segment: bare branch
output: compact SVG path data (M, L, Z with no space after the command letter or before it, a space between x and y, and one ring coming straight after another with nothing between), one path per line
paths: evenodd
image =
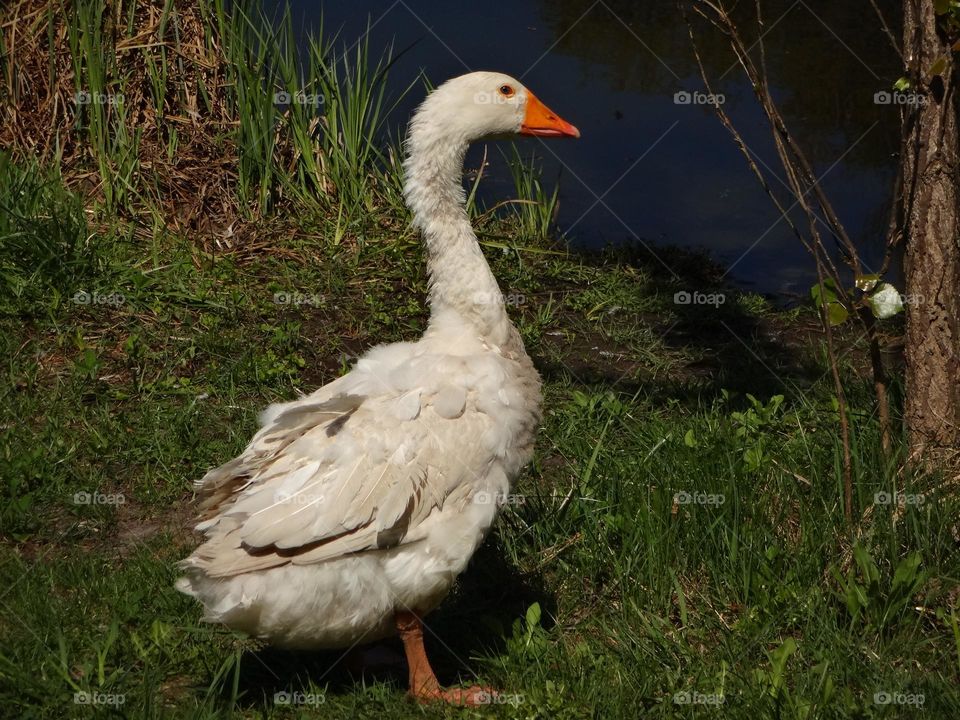
M876 0L869 0L870 4L874 10L879 20L882 29L894 50L901 59L903 59L903 53L889 25L886 21L885 17L876 2Z

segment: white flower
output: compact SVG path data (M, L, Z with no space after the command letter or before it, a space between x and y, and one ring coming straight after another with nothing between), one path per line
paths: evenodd
M903 310L903 302L900 294L895 287L888 283L883 283L869 297L869 301L874 315L879 319L885 319L895 315Z

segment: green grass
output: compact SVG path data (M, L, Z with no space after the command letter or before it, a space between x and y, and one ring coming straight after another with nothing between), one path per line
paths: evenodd
M929 716L945 716L958 700L956 497L882 459L867 386L847 368L853 406L858 525L853 535L842 524L837 418L816 346L794 345L784 359L758 341L755 352L783 378L775 378L731 336L718 343L717 318L746 334L750 327L799 322L747 302L722 305L716 317L684 311L641 261L585 262L573 256L488 248L505 293L523 299L512 309L546 382L546 414L535 462L515 489L524 502L510 506L450 600L431 620L430 646L447 681L476 674L521 702L478 712L414 708L403 697L403 677L389 674L354 682L326 656L266 655L224 629L200 625L198 607L172 590L176 561L189 550L190 481L243 447L261 406L333 379L350 357L376 342L413 338L424 328L424 283L418 246L383 236L351 247L317 241L337 222L277 234L269 252L246 260L199 255L182 239L160 235L148 252L127 241L121 226L91 241L96 249L41 273L23 313L3 319L3 354L7 359L0 453L4 467L1 694L32 717L95 716L107 708L74 705L74 692L124 697L122 712L131 717L289 717L297 713L273 702L275 692L321 693L317 717L369 716L678 717L696 713L727 717L909 717L912 706L874 705L874 692L922 693ZM69 193L48 184L48 200L20 210L59 220L68 239L87 236ZM21 255L16 227L3 231L3 259L26 275L37 259ZM925 503L896 509L874 503L874 493L925 494ZM123 504L74 504L75 493L123 496ZM676 704L675 693L702 699L723 695L723 706ZM72 301L81 288L100 298L123 295L121 304ZM43 183L41 176L22 169L16 182ZM738 363L716 362L700 373L705 359L739 356ZM682 492L711 504L681 504Z
M893 457L884 459L857 338L839 335L852 420L856 525L844 525L837 411L811 312L776 310L761 298L717 285L717 270L698 256L666 250L681 279L668 281L650 257L626 252L581 258L550 242L556 194L538 178L533 161L514 164L518 198L537 202L475 212L484 248L545 384L545 415L535 456L488 540L443 606L429 618L428 649L444 682L480 680L502 690L504 703L476 710L416 706L406 699L402 667L353 678L335 653L295 654L272 651L222 628L199 623L199 606L173 590L175 563L193 547L191 482L244 447L262 407L333 380L374 343L416 338L425 328L423 251L397 209L400 177L382 121L390 101L382 93L389 60L371 61L366 47L331 65L332 41L316 41L312 74L301 83L283 33L202 3L211 38L233 38L234 75L227 89L210 90L243 118L215 143L245 148L231 197L256 206L244 220L248 242L228 251L207 247L163 220L162 183L148 173L80 195L58 165L0 156L0 418L0 716L176 718L398 717L611 718L873 718L952 717L960 705L959 502L951 485L907 469L898 440ZM304 135L312 119L301 105L271 116L275 88L329 93L329 131ZM93 134L85 139L88 171L117 173L127 152ZM167 48L152 55L151 104L181 103L165 74L178 55ZM675 305L675 292L726 293L720 307ZM185 135L173 124L160 128L164 153L176 154ZM303 693L317 702L306 707L277 704L280 692ZM289 129L258 140L259 123ZM883 692L921 705L875 702ZM878 502L891 494L912 501L902 504ZM177 24L172 4L159 16Z

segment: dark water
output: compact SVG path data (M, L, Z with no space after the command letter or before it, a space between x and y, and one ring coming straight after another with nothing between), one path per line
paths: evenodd
M409 48L393 68L390 83L400 92L422 71L435 83L472 70L499 70L516 76L554 110L581 129L580 141L520 142L521 153L541 157L548 185L559 178L561 203L559 226L574 244L592 248L621 243L645 243L654 249L667 244L706 249L739 285L784 298L805 293L813 280L812 261L775 211L710 107L675 103L676 92L703 90L690 47L686 26L673 0L516 0L509 2L382 0L290 0L295 25L302 34L320 27L322 15L325 32L336 30L348 45L369 29L373 48ZM857 242L868 265L878 266L896 163L899 113L895 106L874 104L874 92L888 88L899 75L899 64L866 0L764 0L768 70L789 125L806 150L850 235ZM786 195L770 135L750 89L720 34L702 34L701 55L728 111L761 166L772 168L771 185ZM512 196L499 154L493 151L494 171L483 188L489 201ZM400 129L423 95L418 85L390 121ZM879 3L897 28L897 1ZM476 166L480 154L472 154L467 163ZM265 0L265 7L272 12L277 3Z

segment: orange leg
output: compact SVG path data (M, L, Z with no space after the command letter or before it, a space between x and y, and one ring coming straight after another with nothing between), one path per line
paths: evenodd
M481 705L489 703L493 692L489 689L476 686L464 689L442 689L428 661L423 641L423 625L419 616L412 612L400 611L396 615L396 626L403 643L409 669L409 692L418 702L428 702L438 700L458 705Z

